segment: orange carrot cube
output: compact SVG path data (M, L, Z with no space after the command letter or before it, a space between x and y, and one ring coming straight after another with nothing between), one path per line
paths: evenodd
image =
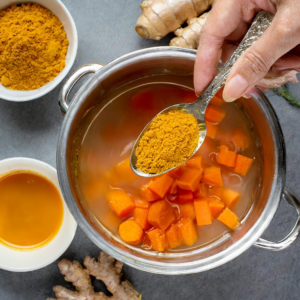
M223 212L221 213L217 219L233 230L235 230L240 224L240 223L237 217L229 208L225 208Z
M192 219L186 218L182 218L178 223L178 227L180 234L182 240L185 245L192 246L197 240L197 231L195 227L195 225Z
M208 225L212 223L211 220L211 214L208 202L210 200L208 199L195 199L194 204L196 214L197 224L199 226Z
M243 176L247 174L250 168L253 161L253 159L247 157L242 155L238 154L236 159L236 163L234 168L234 172L239 173L237 174L243 175Z
M168 173L172 178L176 179L180 177L182 173L182 171L183 171L181 166L180 166L178 167L177 167L168 172Z
M168 248L168 244L165 233L164 231L158 229L154 229L152 230L147 232L147 236L148 236L152 245L152 249L158 251L163 251Z
M250 143L250 139L249 135L247 131L243 129L236 129L232 134L232 135L234 142L238 148L243 149L245 149L249 147Z
M156 202L151 205L148 216L148 220L151 225L162 230L164 230L170 226L176 219L176 214L175 210L169 202L164 199Z
M218 129L217 125L214 124L208 121L206 121L206 136L212 139L217 139L218 133Z
M133 199L127 193L122 190L120 190L114 189L107 193L107 198L110 206L119 218L123 218L128 217L130 213L134 210L135 206L135 203Z
M192 220L196 218L195 208L193 203L187 203L185 204L178 204L178 205L180 212L180 218L188 218L192 219Z
M205 168L204 171L201 181L206 184L208 185L212 185L223 186L223 182L221 174L221 169L213 166L214 167Z
M211 99L210 104L217 106L221 106L226 102L221 98L223 97L219 97L219 95L216 95Z
M186 162L186 166L188 167L197 169L203 171L203 159L202 155L198 155L193 157L187 161Z
M241 196L241 194L231 189L224 189L222 196L222 200L227 207L231 208L240 200Z
M235 166L236 158L236 152L230 151L228 147L224 145L223 145L219 147L219 151L217 157L217 162L220 164L225 165L229 167L233 167Z
M179 189L179 193L178 191L179 196L178 201L183 204L189 202L193 202L193 200L194 200L192 191L188 190Z
M176 179L172 184L172 186L170 188L169 193L173 195L178 193L178 189L177 182Z
M209 191L208 186L201 182L199 185L198 189L194 192L193 191L193 195L194 199L200 198L204 198L209 196L208 191Z
M119 163L115 168L115 172L119 178L120 178L127 181L132 182L140 178L136 175L132 170L130 166L130 158L127 158L127 159Z
M151 181L146 185L141 187L141 194L144 199L149 202L156 201L156 200L160 200L161 198L161 197L152 192L149 188L149 184L150 185L152 181Z
M202 176L202 170L200 170L189 168L184 168L183 172L179 178L177 180L177 184L179 188L187 190L196 191L196 189L197 189Z
M205 112L205 118L206 120L215 124L219 124L222 121L226 114L226 112L222 109L212 105L208 105Z
M211 197L210 199L209 197L209 206L211 213L212 219L214 219L218 218L218 217L224 208L225 207L224 203L223 203L215 198Z
M157 178L149 184L149 189L155 194L161 198L161 199L165 197L166 194L170 188L174 180L170 175L166 174L163 175Z
M222 186L210 186L208 189L208 196L211 197L215 197L221 199L223 194L224 187Z
M149 209L139 208L135 208L133 212L133 217L137 224L139 224L142 229L147 230L151 228L151 226L148 221L148 217Z
M178 226L175 222L174 224L170 224L172 225L165 231L165 233L167 240L169 248L171 248L172 249L180 246L182 242L181 243L181 238L179 233Z
M137 245L141 243L142 241L143 235L144 233L142 229L134 220L130 219L120 224L122 225L119 226L119 234L122 240L127 243L133 245Z
M136 198L134 199L135 205L137 208L141 208L148 209L150 206L149 202L145 201L144 199Z

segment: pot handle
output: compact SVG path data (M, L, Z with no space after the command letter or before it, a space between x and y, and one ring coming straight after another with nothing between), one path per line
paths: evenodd
M254 246L268 250L275 251L279 251L284 249L290 246L297 238L300 233L300 200L286 188L285 188L282 197L293 207L294 207L297 213L298 217L297 216L297 221L294 227L291 231L285 238L278 242L273 242L260 238L254 243Z
M82 66L73 73L63 86L60 93L59 98L59 104L62 114L65 115L69 107L68 97L71 91L76 84L80 79L86 75L91 73L95 73L103 67L103 65L99 64L92 63L90 64L86 64Z

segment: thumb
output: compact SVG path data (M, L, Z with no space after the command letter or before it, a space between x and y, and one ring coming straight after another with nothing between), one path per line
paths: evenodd
M262 36L239 58L230 73L225 84L223 95L225 101L230 102L242 96L250 90L263 79L276 60L298 44L300 40L299 27L298 22L288 13L283 13L277 11L272 23Z

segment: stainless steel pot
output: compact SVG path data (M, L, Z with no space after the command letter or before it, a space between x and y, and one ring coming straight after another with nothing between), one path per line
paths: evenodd
M135 268L149 272L165 274L186 274L204 271L226 263L239 255L253 245L262 248L275 251L284 249L292 244L300 233L300 201L285 188L285 147L284 140L278 119L267 98L258 90L252 91L252 98L239 101L239 104L249 118L260 141L259 145L262 158L262 179L250 209L242 221L241 227L234 234L228 234L211 244L199 249L177 253L158 253L146 251L127 246L106 230L91 213L81 196L76 183L76 175L74 171L74 152L76 158L76 133L87 111L99 103L109 94L116 91L122 86L145 77L153 78L166 75L170 78L180 76L192 86L193 69L197 51L170 47L160 47L141 50L123 56L104 66L96 64L89 64L80 68L71 76L62 89L59 102L62 112L66 114L63 124L57 148L57 166L60 185L65 199L71 212L80 226L93 242L102 249L117 259ZM278 242L271 242L260 238L264 231L269 225L276 211L282 196L292 206L296 209L298 216L297 222L289 234L282 240ZM67 99L70 91L80 78L89 73L94 73L82 86L68 105Z

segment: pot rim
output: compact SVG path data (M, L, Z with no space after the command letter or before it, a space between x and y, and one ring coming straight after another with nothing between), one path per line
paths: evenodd
M100 248L120 261L135 268L153 273L170 275L189 274L205 271L219 266L233 259L251 247L260 237L269 225L275 214L279 204L285 183L286 169L285 144L280 124L276 114L269 101L263 93L257 89L253 89L251 96L257 99L262 98L257 103L264 113L273 134L275 149L275 173L269 199L274 198L268 201L258 220L242 238L221 252L207 258L190 262L176 263L172 263L161 261L154 261L135 256L129 253L125 253L120 249L111 244L98 234L96 230L90 225L76 204L75 200L72 193L68 178L66 155L67 145L68 138L73 119L88 93L100 83L103 79L130 62L138 61L149 58L158 57L176 57L187 58L195 60L197 51L195 50L167 46L165 47L157 47L138 50L122 56L109 63L98 71L82 86L75 96L71 103L63 122L57 148L57 168L59 181L63 195L72 214L79 225L91 240Z

